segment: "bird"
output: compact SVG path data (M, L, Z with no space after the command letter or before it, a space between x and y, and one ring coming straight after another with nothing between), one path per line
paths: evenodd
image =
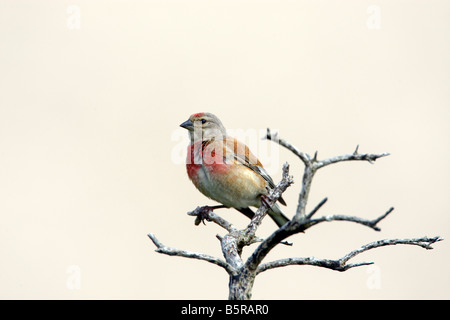
M193 114L179 126L188 130L190 141L187 151L186 166L188 177L199 191L207 197L220 203L218 206L205 206L212 210L218 208L234 208L252 220L255 213L250 207L260 208L262 201L266 200L270 190L275 187L274 182L261 163L245 144L232 137L228 136L225 127L217 116L208 112L201 112ZM269 208L268 213L279 228L289 221L276 202ZM287 205L281 196L277 201L283 205Z

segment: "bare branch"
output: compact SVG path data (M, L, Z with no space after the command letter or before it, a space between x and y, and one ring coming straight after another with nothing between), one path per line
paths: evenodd
M374 262L364 262L349 264L346 263L352 258L361 253L378 247L401 244L406 245L414 245L422 247L426 249L432 249L431 245L438 241L442 241L443 239L439 237L430 238L426 237L421 238L407 239L390 239L380 240L364 245L359 248L352 251L341 258L336 260L324 259L317 259L313 257L301 258L289 258L277 260L260 265L257 270L257 274L271 269L293 265L309 265L322 267L338 271L345 271L354 267L372 264Z
M379 158L384 157L390 155L389 153L373 154L360 154L358 153L359 145L355 149L354 153L337 156L322 160L318 160L314 162L314 166L318 169L326 166L331 164L346 161L368 161L369 163L373 163Z
M443 240L444 239L438 236L433 238L425 237L409 239L387 239L375 241L371 243L364 245L359 248L354 250L346 255L339 260L344 264L350 259L363 252L376 248L391 245L403 244L406 245L414 245L419 246L428 250L433 249L431 245L435 243Z
M376 231L382 230L376 225L395 209L392 206L388 211L379 217L373 220L369 220L354 216L338 215L332 215L321 217L322 218L308 220L303 223L306 227L299 226L303 231L312 226L322 222L337 221L346 221L353 222L367 226L371 228Z
M291 144L285 140L278 137L278 133L272 134L269 128L267 128L267 132L265 138L264 136L265 139L273 141L286 148L292 152L300 158L305 165L309 165L311 161L310 157Z
M372 262L368 263L365 262L363 263L345 265L341 265L340 260L322 259L317 259L313 257L308 257L304 258L290 258L282 259L262 264L258 267L257 271L257 275L265 271L276 268L295 265L308 265L321 267L330 269L338 271L344 271L350 268L350 267L354 267L364 265L373 264Z
M249 245L257 243L260 243L264 241L264 239L256 236L252 239L251 243L249 243ZM282 241L279 243L287 246L292 246L293 244L293 243L286 241Z
M236 273L236 270L228 263L222 260L212 256L205 254L182 250L171 248L164 245L158 240L154 234L149 233L148 236L150 238L157 248L155 251L161 253L172 256L177 256L201 260L209 262L219 266L225 269L229 275Z
M305 166L302 181L302 188L299 195L298 199L298 203L295 216L294 215L294 220L299 221L305 219L306 215L306 207L308 200L313 178L316 170L310 162L309 164Z
M377 224L388 216L395 208L391 208L382 215L372 220L364 219L356 216L338 215L330 215L315 219L311 219L322 207L326 203L327 197L320 202L306 215L306 209L313 178L317 170L331 164L347 161L367 161L371 163L382 157L389 155L388 153L374 154L359 154L359 144L352 154L346 154L322 160L319 160L317 150L312 158L285 140L279 138L277 133L272 134L268 127L265 139L273 141L286 148L298 156L305 166L302 179L302 184L298 199L297 209L293 218L275 231L264 240L256 236L256 231L269 208L275 204L285 190L294 182L289 173L289 166L286 162L283 167L283 178L268 195L262 197L261 205L245 229L239 230L230 223L213 212L214 209L224 208L224 205L198 207L187 214L196 217L195 224L199 224L205 220L214 222L229 232L224 236L216 235L221 243L222 252L226 261L204 254L171 248L164 245L152 234L147 234L157 248L156 251L164 254L202 260L219 266L225 269L229 275L229 299L250 299L253 285L256 275L267 270L292 265L312 265L339 271L345 271L354 267L372 264L372 262L347 263L355 256L369 250L380 247L399 244L419 246L426 249L432 249L431 245L444 239L438 237L430 238L426 237L410 239L388 239L376 241L362 246L335 260L329 259L317 259L313 257L299 258L286 258L262 264L263 260L272 249L279 244L292 245L284 240L292 235L302 232L313 226L323 222L338 221L348 221L369 227L376 231L381 231ZM261 242L244 263L241 257L243 247L257 242Z
M312 216L327 202L328 198L325 198L317 205L316 206L306 217L306 219L311 219Z
M358 154L359 144L353 153L337 156L322 160L317 160L318 152L316 151L312 160L309 155L303 152L285 140L278 137L278 133L272 134L269 128L267 128L267 132L265 137L267 140L271 140L288 149L300 158L305 165L305 168L302 181L302 188L298 200L298 204L294 220L300 221L306 218L306 207L313 178L316 171L321 168L331 164L346 161L368 161L372 164L377 158L388 156L390 153L372 154Z

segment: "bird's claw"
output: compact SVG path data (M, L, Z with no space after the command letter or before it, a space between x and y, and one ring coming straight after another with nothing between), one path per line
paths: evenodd
M211 222L211 218L210 213L212 213L214 209L224 208L228 208L224 205L217 205L215 206L207 206L197 207L194 211L187 213L189 214L187 215L196 216L195 225L199 225L201 221L205 225L206 225L204 221L206 220Z
M266 195L262 195L261 197L261 201L267 208L271 208L270 201L271 201L270 197Z
M195 225L197 226L202 222L205 226L205 220L209 221L209 213L213 211L213 207L209 206L202 206L204 207L199 207L196 209L197 213L197 215L195 221Z

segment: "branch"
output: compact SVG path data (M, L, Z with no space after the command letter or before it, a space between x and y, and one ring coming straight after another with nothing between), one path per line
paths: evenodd
M205 254L176 249L168 247L164 245L158 240L154 234L149 233L148 236L150 238L157 248L155 251L161 253L172 256L177 256L195 259L202 260L212 263L221 267L225 269L229 275L233 275L236 271L230 264L222 260L212 256Z
M393 209L388 210L385 214L374 220L368 220L357 217L334 215L311 220L311 218L320 208L326 201L325 199L314 208L310 214L306 215L306 207L308 200L313 178L317 170L327 165L343 161L358 160L364 160L372 162L381 157L387 156L389 153L375 154L358 154L359 145L352 154L338 156L319 161L316 152L313 159L286 141L279 138L277 134L273 135L268 127L267 132L266 139L274 141L290 150L300 158L305 165L302 181L302 187L299 195L296 213L293 219L287 224L277 230L264 241L258 247L249 258L246 265L254 271L271 249L272 249L281 241L292 235L303 231L312 226L325 221L350 221L368 226L377 231L381 230L375 225L380 221L386 217Z
M310 219L323 205L327 202L328 198L325 198L317 205L316 206L306 217L306 219Z
M305 258L290 258L282 259L263 264L258 267L257 271L257 275L265 271L276 268L295 265L308 265L321 267L330 269L338 271L344 271L352 267L374 264L372 262L368 263L360 263L356 264L342 265L340 259L336 260L324 259L317 259L313 257L307 257Z
M353 154L347 154L333 157L323 160L317 160L314 164L317 169L321 168L334 163L346 161L367 161L370 163L372 163L379 158L384 157L390 155L389 153L373 154L359 154L358 151L358 146Z
M305 212L311 186L312 180L316 171L321 168L331 164L346 161L368 161L372 164L376 159L390 155L389 153L373 154L362 154L358 153L359 145L358 145L353 153L337 156L322 160L317 160L317 150L315 153L313 159L307 154L303 152L285 140L278 137L278 133L272 134L270 129L267 127L267 132L264 138L268 140L271 140L288 149L300 158L305 165L302 183L302 188L299 196L297 210L294 219L300 221L306 218Z
M306 205L313 176L314 176L315 170L312 166L313 161L316 161L317 153L315 155L312 161L309 155L301 151L297 148L285 140L278 137L278 133L272 134L270 129L267 128L265 139L273 141L286 148L298 156L305 166L302 182L302 188L299 197L297 209L295 214L294 219L299 221L305 217L305 213Z
M265 137L262 138L265 139L273 141L286 148L292 152L300 158L305 165L309 165L311 161L310 157L291 144L285 140L278 137L278 133L272 134L269 128L267 128L267 132Z
M301 230L303 231L310 227L319 223L327 221L327 222L332 221L346 221L353 222L367 226L371 228L376 231L382 230L376 225L394 210L392 206L388 211L379 217L373 220L369 220L354 216L338 215L332 215L326 216L316 219L305 220L302 224L304 227L300 226ZM313 212L308 215L310 217L314 213L314 209Z
M361 247L352 251L341 258L336 260L324 259L316 259L312 257L302 258L287 258L274 261L260 265L257 270L257 274L271 269L293 265L309 265L322 267L338 271L345 271L354 267L373 264L373 262L364 262L348 264L347 263L350 259L361 253L375 248L392 245L402 244L419 246L426 249L434 249L430 246L438 241L442 241L443 239L439 237L430 238L426 237L421 238L407 239L390 239L380 240L364 245Z
M296 213L293 220L299 221L304 220L306 216L305 211L306 213L306 207L308 200L312 182L316 170L311 164L305 165L302 181L302 188L299 195L297 208Z
M375 219L369 220L353 216L337 215L331 215L316 219L305 219L300 221L292 220L277 230L262 242L248 259L246 264L251 269L256 270L258 266L269 252L279 243L290 236L298 233L303 232L309 228L322 222L339 221L349 221L367 226L377 231L381 229L376 225L395 209L391 207L386 213ZM325 202L325 198L308 216L311 217Z
M239 246L238 235L231 233L226 234L221 240L221 245L223 254L227 262L232 268L234 270L240 270L243 264L241 257L242 250L242 246Z

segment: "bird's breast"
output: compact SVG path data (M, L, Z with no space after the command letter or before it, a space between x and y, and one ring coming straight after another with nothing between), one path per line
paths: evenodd
M189 146L186 166L188 176L198 190L208 197L217 201L227 206L239 208L258 205L260 195L266 193L266 182L259 174L245 166L233 160L227 161L222 152L223 148L217 148L213 149L213 146L200 143L195 143Z

